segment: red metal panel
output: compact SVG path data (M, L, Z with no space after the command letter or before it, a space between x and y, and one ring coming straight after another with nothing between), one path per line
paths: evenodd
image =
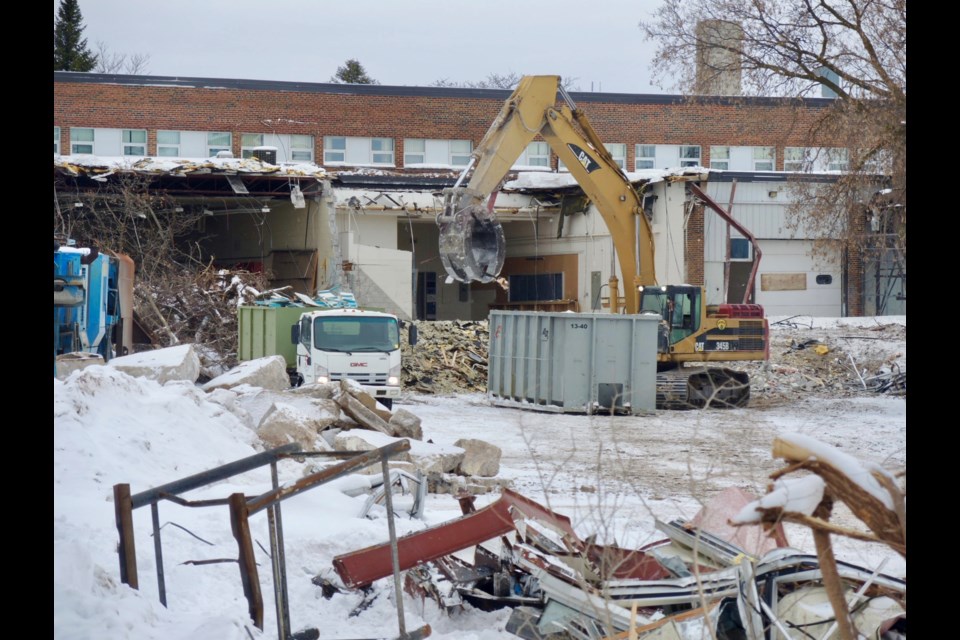
M508 489L504 489L499 499L486 507L452 521L398 539L399 567L401 571L478 544L514 530L513 511L525 517L547 522L578 540L569 519L559 515L531 500ZM390 543L386 542L333 558L333 564L344 585L353 588L367 585L392 573Z

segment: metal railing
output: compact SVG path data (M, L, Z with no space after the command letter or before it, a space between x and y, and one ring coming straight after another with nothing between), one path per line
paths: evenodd
M386 488L385 495L393 563L400 638L407 637L402 603L397 545L388 462L392 456L410 450L409 440L401 440L361 454L338 452L304 452L295 442L131 495L129 484L114 484L114 499L116 523L120 539L118 549L121 582L139 590L133 523L133 510L147 506L151 508L159 597L162 604L166 606L166 587L163 565L158 502L167 500L189 507L229 506L231 530L237 542L241 582L251 618L257 627L263 631L264 610L249 524L249 517L266 509L270 538L272 569L279 640L289 640L291 634L280 502L325 483L376 463L380 462ZM271 467L272 490L250 499L240 493L235 493L224 499L189 501L176 497L181 494L266 465ZM341 457L349 454L349 459L281 487L278 480L277 463L279 459L317 455Z

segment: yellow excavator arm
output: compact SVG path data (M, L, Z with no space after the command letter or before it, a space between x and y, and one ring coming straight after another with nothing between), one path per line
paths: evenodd
M599 211L612 237L625 285L624 297L628 314L639 310L637 286L655 285L653 234L639 195L605 147L584 113L578 109L561 85L559 76L525 76L508 99L473 154L473 160L455 187L445 190L445 211L437 218L441 229L440 253L446 270L456 280L489 282L499 275L505 255L503 232L487 203L497 192L503 179L531 141L538 135L546 141ZM617 311L618 295L615 274L611 274L611 311ZM466 187L458 184L473 169ZM564 103L557 106L558 91Z

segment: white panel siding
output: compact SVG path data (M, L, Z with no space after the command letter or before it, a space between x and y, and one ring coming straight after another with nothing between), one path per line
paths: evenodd
M679 149L678 145L656 145L655 154L655 161L654 168L661 169L680 167Z
M207 149L207 133L195 131L180 131L180 156L187 158L205 158L208 156Z
M734 146L730 146L730 157L728 170L733 171L753 171L753 152L752 147Z
M825 317L840 317L842 313L841 276L839 263L835 261L831 264L812 258L812 241L792 240L777 240L760 242L763 254L756 280L756 301L764 307L767 316L807 315ZM787 273L804 273L806 277L806 289L789 291L762 291L761 280L763 274L782 274ZM817 275L829 275L833 278L830 284L816 284Z
M96 128L94 135L94 155L101 156L122 156L122 129Z

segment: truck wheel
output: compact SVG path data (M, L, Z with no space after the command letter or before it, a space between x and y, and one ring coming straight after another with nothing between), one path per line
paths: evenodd
M386 399L379 399L378 402L385 406L387 410L392 410L393 403L393 399L384 398Z

